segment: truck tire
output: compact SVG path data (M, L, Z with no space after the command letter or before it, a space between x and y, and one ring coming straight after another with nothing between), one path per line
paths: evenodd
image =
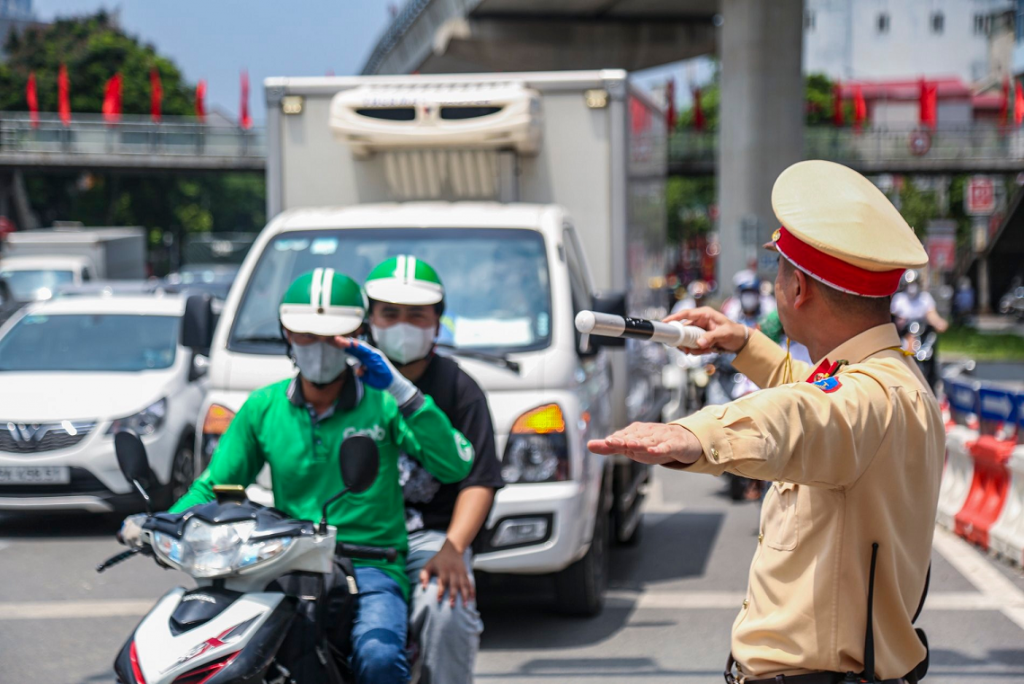
M559 611L570 616L591 617L598 615L603 607L608 577L610 516L600 507L596 518L593 536L590 547L584 557L555 575L556 606Z
M186 493L194 480L195 474L194 435L186 435L180 442L174 456L172 464L170 480L161 490L154 502L157 510L166 510Z

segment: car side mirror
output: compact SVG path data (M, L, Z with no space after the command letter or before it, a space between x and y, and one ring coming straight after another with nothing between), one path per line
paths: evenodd
M193 382L207 375L209 371L210 361L208 356L195 352L193 356L189 374L189 381Z
M133 485L143 498L148 512L152 513L150 498L146 490L146 486L152 483L151 472L145 447L140 437L134 433L126 430L122 430L114 435L115 452L119 467L126 480Z
M596 312L611 314L622 317L626 317L626 295L623 291L594 294L591 309ZM625 347L626 339L598 336L589 336L590 354L596 354L598 348L620 348Z
M182 345L199 353L208 354L212 343L214 328L214 316L212 308L212 298L207 294L198 294L187 297L182 323L181 338Z

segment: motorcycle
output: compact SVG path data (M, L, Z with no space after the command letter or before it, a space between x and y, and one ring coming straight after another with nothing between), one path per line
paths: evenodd
M99 573L138 554L152 557L162 567L177 569L195 578L197 589L174 588L163 596L142 620L116 657L114 668L120 684L305 684L309 682L344 684L352 681L345 650L359 594L350 558L395 561L396 550L337 543L335 527L326 523L327 507L345 495L366 492L378 476L379 456L375 442L367 436L349 436L340 447L340 466L345 489L324 503L320 523L291 519L279 510L251 502L241 486L214 486L217 501L197 506L181 513L151 513L147 489L155 483L141 439L130 431L115 434L115 450L121 471L146 502L149 514L142 526L141 545L114 556L96 568Z
M903 348L912 353L928 383L932 388L936 388L939 378L936 350L938 334L926 320L911 320L899 331Z

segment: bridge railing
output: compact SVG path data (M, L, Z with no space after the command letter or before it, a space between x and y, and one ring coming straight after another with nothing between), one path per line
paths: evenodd
M1024 161L1024 130L1007 129L993 126L951 127L927 131L916 128L872 128L859 131L849 128L838 128L830 126L810 126L805 129L804 144L804 158L825 159L855 165L913 164L919 161L923 167L930 162L947 162ZM717 152L718 137L716 132L683 131L672 132L669 145L669 158L672 163L700 166L714 163Z
M160 155L235 158L251 157L262 158L267 153L264 129L245 130L240 127L204 124L191 117L164 117L162 123L154 123L149 117L124 115L118 123L107 123L100 114L75 114L68 127L64 125L56 114L40 113L38 126L34 128L28 112L0 112L0 153L9 152L73 155Z

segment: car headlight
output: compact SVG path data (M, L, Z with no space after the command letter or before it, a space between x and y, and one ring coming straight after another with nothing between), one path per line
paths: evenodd
M508 439L502 461L502 476L506 483L532 483L569 480L569 459L565 429L565 421L560 407L554 403L523 413L515 422Z
M249 541L256 526L255 521L220 524L212 524L193 518L187 523L181 539L159 532L154 533L154 546L157 553L197 579L230 575L280 555L290 547L294 539L288 536L263 540Z
M114 420L108 429L106 434L113 434L125 430L129 430L140 436L146 436L155 433L162 425L166 417L167 403L166 399L161 399L134 415Z

